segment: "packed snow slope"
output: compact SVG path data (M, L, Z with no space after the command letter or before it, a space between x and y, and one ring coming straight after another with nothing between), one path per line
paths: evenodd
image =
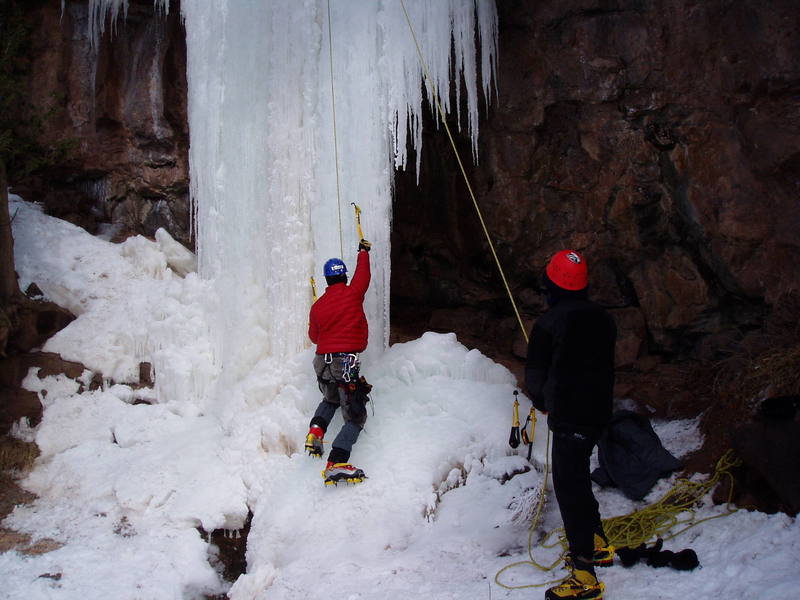
M228 593L232 599L438 599L543 597L544 587L510 590L495 583L495 573L513 562L527 560L529 510L543 481L547 435L541 419L531 463L507 445L515 383L510 373L475 350L466 349L453 335L428 333L418 340L393 346L362 368L374 387L369 419L351 459L370 477L361 485L325 488L320 475L322 463L301 453L307 423L320 398L311 367L311 347L293 356L260 356L250 374L230 390L223 408L205 407L196 386L214 379L203 300L205 283L190 271L192 258L162 233L155 242L137 236L117 245L42 213L36 205L11 197L16 258L21 288L35 281L46 297L73 311L78 318L43 347L88 367L80 381L29 373L24 385L38 392L45 408L42 422L35 429L20 423L15 434L36 441L42 454L22 484L39 497L30 505L18 506L2 525L61 542L61 548L36 557L8 551L0 556L0 597L38 599L178 599ZM800 583L795 561L800 552L800 527L795 518L743 511L702 523L668 543L670 549L694 548L702 566L694 571L615 566L602 572L607 600L792 597ZM220 577L214 549L197 529L240 528L249 510L254 514L247 544L248 572L231 585ZM694 421L655 422L654 426L668 449L679 457L697 448L701 440ZM615 490L596 490L604 517L623 514L659 498L674 482L663 479L642 504L630 501ZM564 574L521 565L502 574L505 585L542 585ZM544 513L535 539L561 525L549 483ZM156 386L138 389L121 382L135 381L141 360L155 364ZM725 509L706 502L698 509L698 518L724 514ZM97 391L85 391L93 373L103 373L108 384ZM534 556L542 563L552 562L556 551L533 546Z

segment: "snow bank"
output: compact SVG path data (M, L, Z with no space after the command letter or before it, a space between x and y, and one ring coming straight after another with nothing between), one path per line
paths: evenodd
M310 350L279 358L262 357L242 380L225 391L222 406L206 407L193 387L214 380L201 298L205 284L190 272L185 278L173 276L160 249L138 242L122 247L96 240L82 230L43 215L36 207L13 197L15 251L21 282L36 282L46 295L83 308L55 342L67 359L87 361L82 383L90 381L93 370L125 374L132 346L138 358L156 363L156 386L148 391L117 383L89 393L62 376L41 377L30 371L24 385L40 394L45 408L43 421L32 433L43 452L24 485L40 497L30 505L17 507L2 525L62 543L63 547L40 556L0 553L6 597L77 599L195 598L227 591L233 599L326 599L331 597L395 600L410 598L518 598L532 593L497 587L493 577L502 567L527 558L527 515L542 486L547 435L540 419L531 464L507 446L515 381L508 371L446 334L427 333L420 339L394 346L364 364L363 373L374 386L368 422L351 458L370 478L358 486L324 487L321 476L322 461L301 454L306 425L320 398L312 370ZM765 589L786 595L800 583L793 560L800 550L800 527L795 518L744 512L706 522L668 544L671 549L695 548L703 568L690 573L641 566L603 570L607 598L757 597ZM214 551L196 528L240 528L250 509L254 514L247 548L248 572L231 587L208 562ZM701 441L695 421L655 422L654 427L671 453L682 457ZM604 517L627 513L641 506L613 490L596 490ZM505 584L542 586L554 576L523 565L504 573ZM535 540L562 524L549 488ZM673 483L662 479L644 502L657 500ZM721 514L724 509L706 504L698 509L698 518ZM552 562L554 553L534 545L534 555L543 562ZM342 423L338 415L331 426L332 435ZM153 405L136 403L141 397L156 401Z

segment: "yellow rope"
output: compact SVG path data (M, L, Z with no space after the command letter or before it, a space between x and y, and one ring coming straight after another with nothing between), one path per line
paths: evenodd
M553 570L564 559L565 551L561 553L552 564L545 566L538 563L533 556L533 538L540 522L545 501L545 495L550 469L550 455L551 433L548 428L545 468L542 485L539 495L537 506L528 531L528 560L515 562L506 566L495 574L495 584L506 589L521 589L539 587L556 584L564 579L563 578L538 584L530 584L519 586L511 586L501 582L500 578L503 573L513 568L524 565L531 565L540 570L545 572ZM539 545L545 548L551 548L556 546L558 542L550 545L544 544L550 536L549 533Z
M673 538L693 527L710 520L730 515L739 509L732 507L733 481L732 469L742 463L734 458L730 449L717 462L713 476L705 482L694 482L684 478L678 480L657 502L632 513L603 520L603 525L609 544L618 548L625 547L636 548L658 537L665 541ZM513 586L500 582L500 576L509 569L523 565L531 565L545 572L552 570L561 563L567 552L568 548L563 528L554 529L543 538L539 546L548 549L561 545L562 550L558 558L548 566L541 565L532 556L532 538L540 520L540 506L530 526L528 541L528 552L530 560L517 562L506 566L495 575L495 582L505 589L520 589L545 586L554 582ZM725 512L697 520L693 509L724 477L728 477L730 485ZM555 536L555 542L549 542Z
M335 93L334 88L333 54L332 35L330 0L327 3L329 46L329 63L331 91L334 147L336 182L337 203L340 244L340 257L344 259L343 246L342 223L341 211L340 184L338 150L338 143L336 123Z
M655 538L660 538L666 541L703 522L731 514L739 509L732 508L733 478L731 470L742 463L733 457L733 450L728 450L717 462L713 476L705 482L694 482L684 478L678 479L671 489L656 502L640 510L621 516L609 518L603 521L604 529L610 544L616 547L637 547ZM730 485L726 508L727 512L697 520L694 509L698 502L718 484L723 477L727 477Z
M405 5L404 0L400 0L401 5L415 44L418 55L423 68L424 76L433 96L434 102L448 137L467 188L497 267L514 311L525 341L528 342L528 336L515 302L484 220L452 135L446 120L446 116L441 106L439 99L432 81L416 35Z

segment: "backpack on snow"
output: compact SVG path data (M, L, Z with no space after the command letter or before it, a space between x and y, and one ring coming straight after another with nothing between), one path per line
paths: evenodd
M682 467L682 462L665 449L647 418L631 411L624 410L615 412L611 420L598 441L598 457L600 466L591 473L591 479L603 487L617 487L630 499L641 500L648 494L658 479Z

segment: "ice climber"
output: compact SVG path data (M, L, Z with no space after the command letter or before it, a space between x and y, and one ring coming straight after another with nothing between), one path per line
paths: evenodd
M562 518L568 546L567 565L572 573L563 582L546 590L546 600L568 599L593 600L601 599L605 586L596 578L595 567L612 565L615 549L610 546L604 533L590 478L590 455L612 413L616 328L612 317L601 307L587 298L588 272L583 257L574 250L562 250L552 257L543 275L548 308L537 320L531 332L526 363L525 377L528 393L535 407L548 416L548 426L553 433L552 454L552 472L554 489Z
M306 452L320 458L323 454L323 438L337 408L341 407L344 423L338 435L334 438L323 475L326 484L335 484L342 481L353 483L361 482L365 477L364 472L349 463L350 454L367 419L366 403L369 386L359 373L360 364L358 355L366 349L368 341L368 324L363 308L364 299L371 279L369 255L370 243L363 239L359 242L356 268L349 286L345 262L338 258L331 258L323 265L327 286L324 293L311 307L309 319L309 338L317 345L313 365L323 398L311 420L305 444Z

